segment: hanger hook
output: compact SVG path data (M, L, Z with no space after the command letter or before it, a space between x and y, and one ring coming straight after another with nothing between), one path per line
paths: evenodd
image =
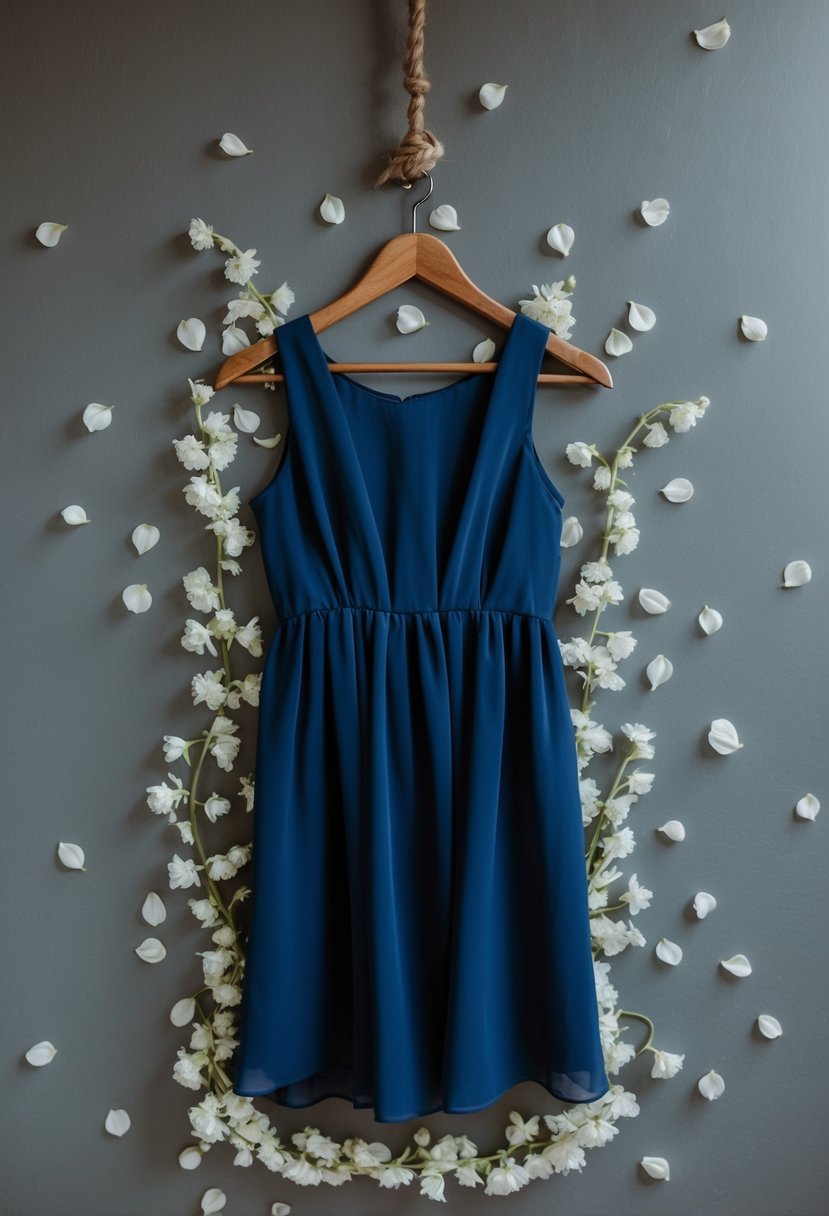
M423 176L429 177L430 187L428 193L421 198L413 205L412 214L412 233L416 232L416 216L417 208L430 197L433 191L434 184L431 172L426 171ZM407 189L411 189L413 184L412 182L403 183L403 188Z

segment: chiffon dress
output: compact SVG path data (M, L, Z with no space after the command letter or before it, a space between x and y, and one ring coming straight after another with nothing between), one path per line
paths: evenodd
M290 420L283 457L269 484L250 501L278 622L263 662L256 746L249 912L233 1089L295 1109L335 1095L387 1122L485 1109L515 1084L531 1080L565 1103L589 1102L607 1092L590 936L584 836L574 731L553 615L559 576L563 497L542 466L531 435L536 386L549 328L519 311L510 325L496 373L473 372L438 390L397 397L332 371L307 313L285 322L276 332Z

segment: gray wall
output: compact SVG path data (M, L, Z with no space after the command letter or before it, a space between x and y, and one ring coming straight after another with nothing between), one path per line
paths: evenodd
M699 428L638 460L631 480L643 537L638 550L615 565L629 601L608 623L640 638L623 693L602 695L598 714L608 727L643 720L657 730L656 787L631 816L639 845L625 866L656 893L653 907L636 921L649 943L613 963L622 1004L654 1017L659 1047L685 1053L685 1070L673 1081L650 1081L648 1056L623 1072L643 1109L579 1175L533 1184L510 1202L513 1211L583 1214L814 1216L825 1210L826 862L824 811L812 825L792 819L793 803L809 789L826 800L826 228L827 8L821 1L730 0L731 41L721 53L699 50L690 33L723 14L691 3L480 2L431 5L427 27L428 123L447 144L430 204L452 202L463 228L446 239L473 280L512 308L536 284L576 273L574 342L597 354L631 298L655 308L658 325L613 365L613 391L539 390L534 433L546 467L587 527L598 524L598 500L562 453L567 442L586 438L611 450L643 408L705 392L713 403ZM199 980L193 950L205 948L181 893L167 892L166 962L152 968L136 959L145 891L164 888L171 838L145 807L144 788L164 775L160 736L203 726L187 691L194 664L178 645L185 612L179 575L211 554L181 499L182 474L170 442L191 427L186 377L213 374L221 358L216 335L230 289L217 256L192 252L185 231L195 214L259 252L263 287L289 282L298 295L291 315L316 308L348 287L384 240L409 226L409 198L371 185L403 129L405 97L400 86L405 4L362 3L81 3L6 7L2 46L4 213L0 251L5 286L3 453L6 498L4 728L6 990L3 1069L4 1213L103 1216L196 1214L205 1187L223 1185L231 1212L265 1213L277 1198L304 1214L426 1211L429 1200L364 1184L305 1192L216 1148L196 1175L179 1170L191 1096L170 1079L179 1033L167 1024L167 1009ZM424 357L453 358L483 334L477 317L413 284L325 334L333 357L389 358L396 305L421 302L435 326L419 347ZM422 1121L496 1146L508 1113L556 1106L529 1083L480 1115ZM337 1137L350 1132L401 1142L405 1135L334 1099L281 1122L286 1134L308 1121ZM268 481L275 456L244 442L234 470L247 498ZM254 555L233 601L273 626L263 575ZM735 721L746 746L728 760L709 752L704 733L717 715ZM263 433L286 425L283 398L248 388L229 395L266 415ZM565 553L557 627L564 637L581 623L563 603L586 549ZM178 320L196 313L211 333L201 355L185 353L174 337ZM659 650L675 662L674 680L652 695L638 673ZM675 603L667 617L643 618L634 597L643 584L661 587ZM575 250L564 264L543 243L547 227L562 219L576 228ZM88 437L79 416L92 399L119 406L111 429ZM156 596L149 614L125 614L120 589L146 577ZM689 505L671 509L656 491L672 476L690 476L698 491ZM640 201L661 194L673 204L669 222L651 231L636 220ZM813 582L796 592L778 589L784 563L799 556L813 563ZM159 523L163 542L138 562L129 535L143 518ZM88 874L68 874L54 859L58 839L86 846ZM755 965L750 979L725 983L716 961L743 950ZM315 213L326 189L345 198L347 223L331 229ZM688 918L687 903L701 887L718 895L719 909L703 926ZM510 84L504 106L488 115L476 103L478 86L491 79ZM31 236L42 218L70 224L57 249L43 250ZM255 155L227 162L215 142L229 128L246 138ZM724 612L724 630L700 640L694 619L705 601ZM134 1128L120 1141L102 1131L108 1106L129 1108ZM643 1153L670 1158L671 1182L648 1182L637 1164ZM21 1056L42 1037L60 1047L53 1064L34 1071ZM712 1066L727 1079L724 1098L707 1104L695 1081ZM685 946L683 965L665 969L652 954L661 935ZM737 332L741 312L767 319L769 339L749 344ZM674 816L687 823L687 842L666 848L653 829ZM782 1020L783 1039L761 1042L751 1025L766 1010ZM79 500L95 522L69 531L57 512ZM450 1183L452 1210L477 1212L483 1200ZM435 380L384 379L392 392L420 391Z

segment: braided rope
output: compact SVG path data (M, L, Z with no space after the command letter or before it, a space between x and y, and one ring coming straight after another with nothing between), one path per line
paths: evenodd
M409 30L404 61L404 87L410 95L408 110L408 130L395 152L390 155L389 162L375 183L375 188L388 182L410 185L430 171L444 153L443 144L434 134L424 128L425 95L432 85L425 75L423 64L425 16L425 0L409 0Z

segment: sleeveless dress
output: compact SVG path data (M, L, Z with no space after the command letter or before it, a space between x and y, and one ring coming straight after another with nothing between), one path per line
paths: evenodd
M607 1092L589 927L585 848L574 732L553 615L559 574L563 497L545 472L532 441L532 413L548 327L518 311L506 336L497 372L469 374L435 391L396 397L332 371L307 313L287 321L276 332L290 418L284 455L270 483L250 501L278 621L262 669L256 750L248 931L232 1088L296 1109L338 1095L384 1122L485 1109L516 1083L533 1080L563 1102L589 1102Z

